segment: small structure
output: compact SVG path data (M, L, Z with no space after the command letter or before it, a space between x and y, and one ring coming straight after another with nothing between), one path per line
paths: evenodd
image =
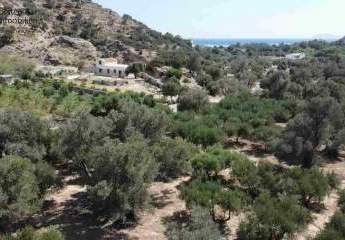
M15 80L12 75L0 75L0 84L5 84L10 85L14 84Z
M114 77L118 77L122 78L126 76L126 71L128 67L128 65L123 64L119 64L116 59L112 58L106 58L102 59L98 59L97 63L95 65L94 71L96 75L107 76Z
M301 60L305 58L306 57L305 53L290 53L292 54L287 54L286 57L286 59L291 60Z
M74 74L78 73L78 68L69 66L64 66L62 65L58 66L42 65L43 66L38 66L36 69L37 72L40 72L47 75L48 74L54 76L68 74Z

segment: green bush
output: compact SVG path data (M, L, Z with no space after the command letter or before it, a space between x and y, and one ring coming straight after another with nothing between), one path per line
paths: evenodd
M239 233L240 240L278 240L283 239L289 235L303 228L310 218L307 210L301 207L296 199L290 197L272 198L267 194L262 194L255 202L253 208L254 213L250 216L247 221L241 223Z
M35 174L35 166L30 161L30 160L15 156L7 156L0 159L0 194L1 198L0 211L0 225L5 226L13 221L34 213L40 209L42 201L40 194L39 184Z
M192 166L194 170L194 174L196 177L200 177L208 179L212 179L212 177L217 177L218 173L222 170L231 167L233 162L237 160L240 154L226 150L225 150L218 146L209 148L205 153L197 154L192 160Z
M35 65L32 61L24 57L19 56L15 55L4 54L0 54L0 74L10 74L23 79L31 79L33 76Z
M162 92L164 96L175 96L179 94L182 88L179 82L179 81L174 78L170 79L169 79L165 82L164 83L162 87Z
M180 111L184 111L188 110L193 111L197 111L197 112L205 108L208 104L209 103L207 94L205 91L198 89L187 89L181 93L178 99L178 108Z
M183 188L182 195L186 202L187 202L187 206L191 206L195 205L203 207L209 210L209 212L212 217L214 221L224 222L229 221L233 213L240 211L243 205L244 205L245 197L243 193L236 190L226 189L218 182L212 181L208 181L204 182L197 180L195 180L187 186ZM223 216L217 217L216 206L220 206L223 212Z
M175 77L176 79L180 79L182 76L182 71L178 69L172 68L170 68L167 73L167 78L170 78Z
M181 223L180 219L173 220L166 223L167 227L166 234L169 240L219 240L224 238L223 233L218 229L220 228L211 218L207 210L201 207L193 207L191 211L191 216L185 221Z
M18 231L15 236L6 236L0 237L3 240L64 240L64 237L61 232L55 229L51 228L39 231L35 231L32 227L27 227L22 230Z
M185 175L191 172L191 165L190 161L193 156L197 151L196 147L182 139L179 138L175 139L171 139L167 138L169 139L164 139L157 143L155 147L154 154L156 160L159 165L158 179L167 180Z
M318 240L326 240L331 239L338 240L345 239L345 214L342 212L337 212L332 218L330 223L328 223L326 227L315 239Z

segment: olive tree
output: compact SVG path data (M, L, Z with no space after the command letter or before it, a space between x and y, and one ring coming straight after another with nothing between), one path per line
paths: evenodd
M178 109L181 111L187 110L200 111L208 105L208 97L205 91L198 89L187 89L181 93L178 99Z
M35 167L30 160L15 156L6 156L0 159L0 226L6 227L6 225L23 217L27 216L36 212L40 209L42 201L40 197L40 191L39 182L35 174Z
M156 160L159 165L158 179L167 180L185 175L191 172L191 160L193 156L197 151L196 147L192 144L184 140L179 138L175 139L166 138L157 143L154 148L154 155Z
M240 239L247 240L279 240L284 239L302 228L308 222L309 218L308 211L299 205L297 200L293 198L284 196L280 198L272 198L267 194L262 194L255 202L253 208L253 212L246 221L242 222L240 226L239 235Z
M49 133L48 127L46 123L42 121L37 117L30 113L26 112L22 112L11 110L0 110L0 154L9 154L18 155L29 159L36 162L43 159L46 155L50 144Z
M89 180L89 186L88 190L89 196L94 204L94 210L105 211L114 221L119 220L125 221L128 218L135 218L137 211L144 206L147 198L147 189L148 185L153 179L156 174L157 166L147 144L143 138L139 136L133 136L124 143L118 144L112 140L108 140L104 145L93 148L89 156L89 163L93 170L92 176Z

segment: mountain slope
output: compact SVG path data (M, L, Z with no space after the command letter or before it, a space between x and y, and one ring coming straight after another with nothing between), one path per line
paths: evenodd
M109 9L106 9L95 3L88 1L46 0L39 0L35 1L29 0L0 0L0 6L14 8L22 7L30 11L26 16L20 16L40 20L30 25L14 25L14 31L9 42L3 41L0 43L1 51L22 53L27 56L37 59L41 62L57 64L82 65L93 62L97 56L112 57L116 57L124 62L131 62L136 61L147 62L153 59L161 49L191 48L191 42L169 34L164 35L149 28L147 26L127 15L121 16L117 13ZM1 26L1 34L11 32L11 26Z

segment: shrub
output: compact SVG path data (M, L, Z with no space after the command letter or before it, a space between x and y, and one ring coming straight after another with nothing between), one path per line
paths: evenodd
M201 207L193 207L191 211L191 215L188 219L181 223L181 219L175 219L166 223L167 227L166 233L169 240L219 240L224 238L224 237L219 229L219 227L211 218L207 210Z
M295 179L295 184L293 187L292 192L296 193L300 196L301 200L305 207L309 208L311 207L311 203L315 202L317 203L321 203L323 199L328 193L330 189L328 177L324 175L321 171L315 168L306 170L299 168L295 168L290 170L289 174L290 178Z
M327 224L326 228L314 239L317 240L330 240L328 239L337 240L341 240L345 238L345 217L344 213L340 212L337 212L333 217L331 220L331 222Z
M198 89L188 89L184 91L183 91L179 97L178 102L178 109L181 111L190 110L195 111L199 111L205 108L208 104L208 97L205 91Z
M170 68L167 73L167 78L171 78L174 77L178 79L180 79L182 76L182 71L178 69L172 68Z
M49 144L49 140L48 127L45 122L42 121L38 118L32 114L27 112L20 112L12 110L0 110L0 151L1 153L17 155L27 158L35 162L43 159L47 152L47 145Z
M35 66L35 65L32 61L24 57L21 57L16 55L0 54L0 74L10 74L18 77L24 79L32 79Z
M233 161L236 161L238 158L238 154L234 152L227 151L218 146L209 148L205 153L197 154L192 160L192 166L194 170L195 177L202 177L210 179L214 176L217 176L220 171L231 166Z
M182 139L178 138L176 139L164 139L159 142L155 147L154 154L157 161L159 165L158 179L167 180L172 178L176 178L187 174L191 171L191 167L190 160L196 151L197 153L196 147Z
M16 233L16 236L8 236L0 237L1 239L6 240L64 240L64 237L61 232L55 229L51 228L39 231L35 231L32 227L26 227Z
M1 31L0 38L0 47L2 47L6 45L10 44L14 42L15 32L15 27L13 26L4 26L0 28L0 33Z
M109 140L102 146L94 148L88 157L88 161L93 170L92 176L89 182L90 186L88 189L89 197L94 205L94 210L100 213L104 213L113 219L121 221L132 220L136 215L138 210L144 206L147 198L147 187L152 181L156 173L157 166L147 144L142 137L134 137L122 144L116 144L116 142Z
M163 84L162 88L162 92L164 96L175 96L179 94L181 90L181 86L178 80L173 79L169 79Z
M244 196L242 192L235 190L225 189L219 182L211 181L202 182L202 181L197 180L194 181L183 189L182 194L183 197L186 201L188 206L192 206L194 205L201 206L209 210L209 212L212 217L214 221L225 222L230 220L232 213L239 211L243 205L244 201ZM223 212L223 216L219 217L216 211L216 206L220 206Z
M18 219L38 211L41 205L39 184L35 174L35 167L30 161L30 160L15 156L6 156L0 159L0 203L0 223L6 225Z
M256 200L253 208L254 212L248 219L247 221L241 223L239 233L240 240L278 240L283 239L289 235L294 233L303 227L307 222L309 218L309 215L307 210L301 207L296 199L290 197L272 198L267 194L263 194Z

